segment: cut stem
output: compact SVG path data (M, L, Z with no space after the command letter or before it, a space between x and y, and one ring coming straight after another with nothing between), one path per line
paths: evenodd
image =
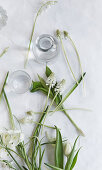
M73 77L77 84L78 84L78 82L74 74L70 64L68 60L68 58L65 50L61 36L60 34L59 37L61 44L63 52L67 62L69 68L73 76Z
M68 33L67 36L71 42L75 51L78 58L79 63L81 71L81 73L83 81L83 90L85 88L84 85L83 72L82 66L79 54L75 45L73 41L69 35Z
M0 55L0 58L7 52L9 47L6 47L2 52Z
M10 107L9 102L6 95L5 91L3 92L4 94L5 99L9 112L9 117L11 128L12 129L14 130L15 128L15 126L12 112Z
M2 95L5 87L8 76L9 72L7 72L3 85L0 95L0 103L1 101Z

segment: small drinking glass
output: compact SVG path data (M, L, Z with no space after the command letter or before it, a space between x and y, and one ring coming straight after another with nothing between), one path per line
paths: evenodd
M11 73L8 79L8 84L12 91L13 91L18 94L22 94L26 92L30 89L31 85L31 81L32 83L30 75L26 72L21 70L16 70L18 71L13 71L15 72Z
M38 62L44 62L46 63L54 59L58 56L59 52L59 45L57 39L51 35L45 34L41 35L40 35L33 44L33 52L35 57Z

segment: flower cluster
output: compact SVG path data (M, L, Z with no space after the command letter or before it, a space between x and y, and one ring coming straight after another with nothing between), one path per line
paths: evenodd
M46 81L46 85L48 85L52 87L54 87L56 83L56 78L54 73L52 72L49 77L48 77Z
M0 135L2 139L4 145L5 145L11 148L11 147L15 147L16 146L21 142L24 140L24 134L20 131L22 130L9 130L7 131L0 131Z
M62 80L62 81L57 84L55 88L55 92L59 92L60 94L64 89L66 80L65 82L65 79Z

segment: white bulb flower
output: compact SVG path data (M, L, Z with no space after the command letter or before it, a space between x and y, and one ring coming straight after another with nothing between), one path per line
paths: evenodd
M62 80L62 81L58 83L55 89L55 92L59 92L60 94L64 89L66 80L65 82L65 79Z
M11 148L16 146L21 142L24 140L24 134L20 131L22 130L10 130L6 131L0 131L0 133L2 140L4 144L5 145L6 145Z
M69 156L72 150L72 147L69 141L67 141L64 145L64 154L67 158Z
M48 77L46 81L46 85L48 85L52 87L54 87L56 83L56 78L54 73L52 72L49 77Z

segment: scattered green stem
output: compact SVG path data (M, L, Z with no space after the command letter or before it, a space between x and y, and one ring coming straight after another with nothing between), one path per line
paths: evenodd
M2 95L5 87L8 76L9 72L7 72L3 85L0 95L0 103L1 101Z
M62 39L60 34L59 33L59 38L61 43L62 49L67 62L69 68L73 76L73 77L77 84L78 84L78 82L74 74L70 64L68 60L68 58L64 47Z
M20 170L23 170L20 166L19 164L15 159L8 149L6 147L6 150L10 156L16 164Z
M73 46L75 51L78 58L79 63L81 71L81 73L83 81L83 90L85 88L84 85L83 72L82 66L79 54L75 45L75 44L69 35L68 33L67 36L71 42Z
M15 127L13 116L9 103L8 99L6 95L5 90L4 93L3 91L4 95L8 108L9 112L9 116L11 128L12 129L13 129L14 131Z
M57 92L54 97L51 103L48 107L46 114L44 118L43 125L44 125L47 114L48 114L56 98L59 92ZM42 128L42 132L44 127L44 126Z
M47 106L48 101L51 89L51 84L50 84L47 97L45 105L43 112L44 112Z
M66 109L65 111L62 105L63 111L70 121L74 126L80 135L85 136L85 134L83 132L76 124L69 115L66 111Z

